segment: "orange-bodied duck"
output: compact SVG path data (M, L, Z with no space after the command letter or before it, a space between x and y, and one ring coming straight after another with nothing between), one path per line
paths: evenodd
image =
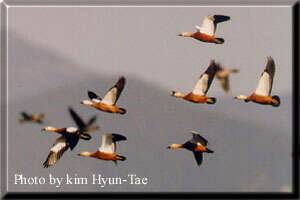
M237 69L230 69L232 70L224 69L220 64L218 70L216 73L216 77L219 81L222 87L225 92L225 93L229 93L230 89L229 76L231 73L237 73L240 71Z
M208 15L210 16L205 16L202 22L202 25L200 26L196 26L197 32L193 33L189 33L185 32L178 35L178 36L187 37L191 37L195 39L199 40L203 42L211 43L222 44L224 43L224 39L222 38L217 38L215 37L215 33L217 26L217 24L226 21L227 21L231 18L229 16L219 15Z
M98 150L94 153L86 152L82 152L78 154L80 156L97 158L98 159L109 161L114 161L116 165L118 160L123 161L127 160L126 159L126 157L119 155L116 154L116 142L128 139L126 137L119 134L111 133L113 134L103 134L102 137L102 143Z
M116 103L125 85L125 77L121 76L118 81L105 95L102 100L98 95L97 96L94 92L88 91L88 95L91 100L85 100L81 102L81 104L88 105L105 112L113 113L124 114L126 113L126 110L123 108L118 108L116 105Z
M213 80L216 72L218 70L218 66L213 59L210 63L209 67L206 70L200 77L195 86L192 92L186 95L182 94L179 92L172 91L172 96L179 98L181 98L194 103L200 103L215 104L216 102L216 98L212 97L206 97L206 95Z
M24 111L24 112L21 113L21 114L23 118L19 120L21 123L26 122L33 122L41 124L43 123L42 119L46 116L43 114L37 115L29 114Z
M61 134L61 135L55 142L50 150L50 152L48 155L46 160L43 164L44 168L47 168L56 164L63 154L69 147L72 151L73 150L79 141L79 139L87 140L91 140L91 136L89 134L82 132L77 128L72 127L64 128L57 128L49 126L46 127L42 129L42 131L46 131L55 132Z
M208 142L205 138L193 131L191 131L192 135L193 135L192 139L188 141L183 144L172 144L167 147L169 149L174 149L183 148L193 152L194 156L198 166L199 166L202 164L203 158L203 153L213 153L214 151L210 150L212 149L207 148L208 144Z
M95 116L90 119L86 124L77 113L70 107L69 106L69 111L73 120L74 120L76 124L80 131L84 132L88 132L97 130L101 130L101 126L100 125L94 126L92 126L93 124L97 119L97 117Z
M259 80L257 87L255 91L252 95L248 96L243 95L239 95L234 99L243 100L247 102L251 101L259 104L270 105L276 107L280 106L280 100L279 96L271 96L270 97L272 88L274 75L275 75L275 63L272 57L268 57L268 59L266 67Z

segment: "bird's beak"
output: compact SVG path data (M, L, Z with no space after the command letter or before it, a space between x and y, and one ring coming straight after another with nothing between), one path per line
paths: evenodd
M84 104L82 100L80 103L80 104Z
M234 99L237 99L237 97L234 97Z
M170 146L168 146L167 149L170 149Z
M42 131L46 131L46 129L44 128L42 129L40 130Z
M182 36L182 34L178 34L177 36Z

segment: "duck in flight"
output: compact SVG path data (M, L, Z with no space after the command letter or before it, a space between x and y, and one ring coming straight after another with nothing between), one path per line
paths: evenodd
M44 168L47 168L56 164L58 160L62 157L63 153L68 150L69 147L72 151L73 150L79 141L79 139L87 140L91 140L91 136L89 134L82 132L77 128L72 127L64 128L57 128L49 126L46 127L42 129L42 131L46 131L55 132L61 135L55 142L50 150L50 152L47 157L45 162L43 164Z
M97 94L93 93L95 92L88 91L88 95L90 99L91 100L85 100L80 103L82 104L90 106L91 106L102 111L112 113L125 114L126 112L126 110L122 108L118 108L116 105L116 103L125 85L125 77L121 76L118 81L105 95L102 100Z
M234 99L243 100L247 102L251 101L259 104L270 105L276 107L280 106L280 100L279 96L271 96L270 97L272 88L274 75L275 75L275 63L272 57L268 57L268 59L267 64L265 69L261 75L257 86L255 91L252 95L248 96L243 95L239 95Z
M102 137L102 143L98 150L97 151L93 153L87 152L82 152L78 154L80 156L97 158L98 159L110 161L110 160L113 161L116 165L118 160L123 161L127 160L126 159L126 157L119 155L116 154L116 142L128 139L126 137L119 134L111 133L113 134L103 134Z
M193 135L192 139L188 141L183 144L172 144L167 147L169 149L174 149L183 148L193 152L195 160L196 160L198 166L200 166L202 164L203 160L203 153L213 153L214 151L210 150L212 149L207 148L208 144L208 141L203 137L196 132L195 131L191 131L192 135Z
M100 125L94 126L92 126L95 121L96 121L97 117L95 116L90 119L86 124L79 115L70 107L69 106L69 111L72 118L75 122L79 130L83 132L88 132L96 130L101 130L101 126Z
M171 96L178 97L176 98L181 98L194 103L200 103L215 104L216 102L216 98L212 97L206 97L206 95L212 82L216 72L217 72L218 68L218 66L213 59L210 63L209 67L206 70L200 77L195 86L192 92L186 95L182 94L179 92L172 91L172 92Z
M29 114L24 111L20 114L22 115L22 119L18 120L22 123L25 122L34 122L42 124L43 123L42 119L46 116L43 114L37 115Z
M218 71L216 73L216 77L219 81L222 87L225 92L225 93L229 93L230 89L229 79L229 75L232 73L237 73L240 71L237 69L230 69L232 70L225 69L220 65L219 64Z
M205 16L202 22L202 25L200 26L196 26L197 32L193 33L189 33L185 32L178 35L178 36L187 37L191 37L195 39L199 40L203 42L211 43L222 44L224 43L224 39L222 38L217 38L215 37L215 33L217 26L217 24L226 21L227 21L231 18L229 16L219 15L208 15L210 16Z

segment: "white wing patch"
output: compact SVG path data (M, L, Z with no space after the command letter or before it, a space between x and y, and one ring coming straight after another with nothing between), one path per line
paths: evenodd
M113 143L113 136L110 134L103 134L102 137L102 144L100 148L99 147L99 151L107 153L115 153L115 143Z
M256 89L255 94L265 96L269 96L271 92L271 79L270 75L266 72L263 72L262 76L261 76Z
M211 18L211 16L205 16L202 22L202 24L199 28L199 25L198 28L196 27L198 29L199 29L200 32L211 36L214 36L215 32L215 27L214 22Z
M78 130L78 128L72 127L68 127L66 130L67 132L72 133L79 131Z
M67 143L66 145L66 138L63 136L62 136L58 138L55 142L53 146L50 150L51 151L55 153L57 153L66 147Z
M204 96L206 95L208 85L208 81L209 77L208 74L203 74L197 82L192 92L194 94Z
M117 88L115 87L113 88L107 92L101 101L103 103L109 105L114 105L116 102Z

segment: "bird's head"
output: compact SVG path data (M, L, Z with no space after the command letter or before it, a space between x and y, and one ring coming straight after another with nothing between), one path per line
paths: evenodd
M94 103L88 100L84 100L80 103L86 105L92 105Z
M178 34L178 36L185 37L191 37L191 33L185 32Z

